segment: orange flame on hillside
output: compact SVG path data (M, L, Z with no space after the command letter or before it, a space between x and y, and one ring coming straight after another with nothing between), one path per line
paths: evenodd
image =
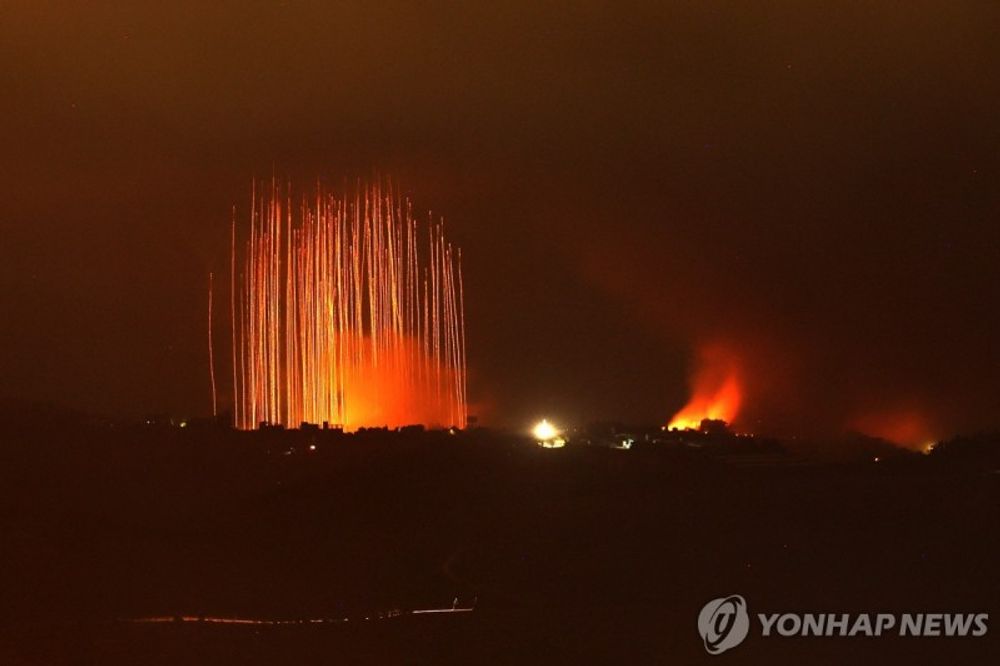
M740 363L733 353L726 348L718 345L708 345L700 349L698 366L692 380L692 398L671 420L667 427L681 429L698 429L703 419L720 420L730 423L735 419L739 411L743 397Z

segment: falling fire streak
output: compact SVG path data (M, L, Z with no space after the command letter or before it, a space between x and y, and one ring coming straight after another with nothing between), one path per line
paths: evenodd
M430 223L425 238L412 214L411 203L380 184L359 186L352 200L337 198L318 187L314 199L292 206L290 190L272 180L268 191L261 193L254 182L248 237L239 244L234 214L231 243L234 392L235 425L248 430L263 422L294 427L304 422L337 424L349 430L365 426L398 426L413 423L466 426L466 377L464 303L460 254L444 238L443 223Z
M209 276L208 299L208 356L210 375L212 402L212 411L213 417L217 417L217 398L215 369L213 347L213 322L212 318L213 308L213 287L214 275L210 271Z
M738 359L725 348L715 345L704 346L700 351L699 365L692 380L692 398L671 420L668 427L682 429L698 429L703 419L720 420L731 423L738 414L742 401L743 393Z

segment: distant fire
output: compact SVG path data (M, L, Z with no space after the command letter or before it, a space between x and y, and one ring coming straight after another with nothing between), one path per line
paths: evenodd
M671 420L667 427L682 429L698 429L704 419L721 420L730 423L737 417L743 398L743 391L739 361L731 351L719 345L710 345L700 348L699 361L691 383L692 398Z
M854 419L850 425L854 429L866 435L883 439L898 445L917 450L928 452L934 447L935 439L932 428L927 419L923 414L913 409L899 409L881 412L867 413Z
M339 198L319 190L294 205L289 190L273 184L262 192L255 189L246 237L239 243L235 218L232 233L232 288L234 409L236 427L249 430L264 422L292 427L326 422L351 430L366 426L397 426L416 424L465 427L466 415L466 378L464 308L460 254L445 241L442 224L418 225L408 201L379 185L360 186L354 196Z

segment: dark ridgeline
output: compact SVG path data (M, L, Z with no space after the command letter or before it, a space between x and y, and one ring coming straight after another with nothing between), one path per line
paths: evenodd
M571 434L564 450L541 449L526 436L489 431L367 430L352 434L321 426L240 433L211 420L118 425L60 412L19 410L3 419L0 476L3 519L1 663L328 663L334 657L356 663L492 663L513 658L526 662L692 661L704 652L693 626L700 604L722 593L741 593L760 607L829 610L983 610L995 605L998 576L996 438L951 441L928 455L901 453L875 463L865 448L850 462L823 462L784 442L765 444L707 423L706 433L604 425ZM286 619L350 618L339 625L242 628L201 623L123 624L114 619L174 615ZM981 642L884 640L864 646L874 657L960 657L980 654ZM475 603L475 611L460 615L405 615L411 610ZM795 641L779 646L788 659L813 659L815 645ZM856 643L824 642L823 652L836 662L857 653ZM750 642L740 650L751 663L775 658Z

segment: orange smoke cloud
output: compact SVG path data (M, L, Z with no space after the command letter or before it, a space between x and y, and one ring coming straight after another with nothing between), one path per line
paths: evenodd
M740 361L732 351L723 345L704 345L699 351L698 365L691 382L692 396L688 403L671 419L668 428L697 429L703 419L721 420L731 423L739 413L744 394Z
M914 449L929 450L935 440L932 427L925 416L916 410L908 409L900 409L886 412L867 413L855 418L851 421L850 426L863 434L884 439L893 443Z

